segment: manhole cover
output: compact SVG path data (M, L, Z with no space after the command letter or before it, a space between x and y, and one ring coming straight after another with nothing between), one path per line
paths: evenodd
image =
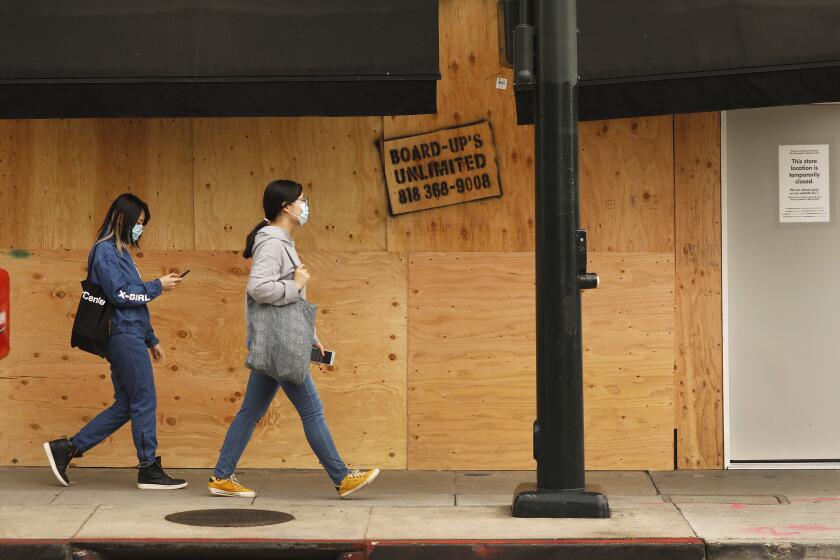
M246 509L210 509L206 510L195 510L175 513L165 516L166 521L193 526L220 527L245 527L270 525L283 523L294 520L294 516L286 513L268 510Z

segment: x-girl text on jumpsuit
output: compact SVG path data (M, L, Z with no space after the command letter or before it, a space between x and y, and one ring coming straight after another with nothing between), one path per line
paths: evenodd
M113 308L110 340L107 358L111 367L111 377L114 388L114 403L98 415L71 438L71 443L82 453L100 443L130 420L133 439L141 467L155 462L157 444L156 433L156 394L152 367L148 349L159 343L152 328L147 304L163 293L160 280L144 282L129 252L119 250L112 238L94 244L91 253L90 280L101 287Z

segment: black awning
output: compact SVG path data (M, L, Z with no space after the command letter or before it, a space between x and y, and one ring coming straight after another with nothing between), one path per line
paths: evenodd
M438 56L438 0L146 0L139 2L132 0L2 0L0 8L0 118L90 117L95 116L246 116L319 115L328 116L433 113L436 109L436 81L439 77Z
M580 93L579 112L582 120L835 101L840 100L840 0L578 0ZM520 95L519 108L526 108L532 100Z

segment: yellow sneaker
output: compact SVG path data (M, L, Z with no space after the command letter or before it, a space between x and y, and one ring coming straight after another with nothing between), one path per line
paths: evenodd
M375 468L371 470L352 470L341 482L336 488L341 498L346 498L365 487L375 480L380 473L380 468Z
M256 492L244 486L238 481L233 474L229 478L221 479L211 476L208 483L208 489L211 494L220 496L237 497L245 497L252 498L256 496Z

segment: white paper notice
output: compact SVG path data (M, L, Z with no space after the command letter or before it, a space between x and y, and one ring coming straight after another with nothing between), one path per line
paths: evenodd
M788 145L779 147L779 221L783 223L804 222L830 222L829 199L829 145Z

